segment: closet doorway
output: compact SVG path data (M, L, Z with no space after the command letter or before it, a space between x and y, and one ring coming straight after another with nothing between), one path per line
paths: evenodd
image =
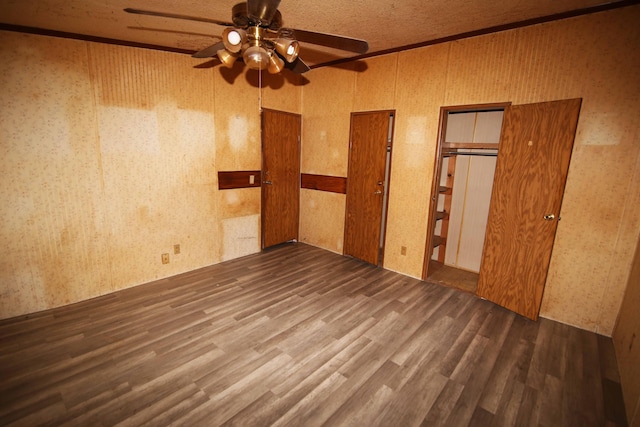
M472 293L476 293L493 184L501 132L504 110L508 104L493 104L469 106L445 107L441 109L439 138L429 223L433 226L424 267L424 278Z
M500 109L487 106L471 110L446 108L442 111L436 170L427 242L428 249L424 267L424 278L466 290L528 318L537 320L541 303L556 233L581 105L580 98L528 104L504 106L497 145L486 137L494 131L486 129L482 115L500 115ZM482 172L472 174L473 160L496 156L495 167L481 166ZM460 143L458 131L463 132L465 138L471 134L472 140ZM468 166L460 159L471 156ZM473 112L472 118L464 119L468 112ZM473 237L464 237L469 228ZM462 126L451 126L460 121ZM458 188L459 181L466 182ZM491 194L488 200L483 194ZM464 179L459 178L462 170Z

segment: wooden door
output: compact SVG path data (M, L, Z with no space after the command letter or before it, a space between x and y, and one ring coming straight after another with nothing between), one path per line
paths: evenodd
M581 103L579 99L510 106L505 109L499 154L497 162L478 286L478 295L526 317L536 320L539 312L557 226Z
M300 174L300 157L299 138L301 126L301 115L271 110L263 110L262 115L262 249L285 242L298 239Z
M380 263L381 241L381 234L383 230L383 217L386 212L385 199L385 176L387 157L387 147L390 147L390 131L392 112L388 111L379 112L351 113L351 129L347 189L344 253L376 265Z

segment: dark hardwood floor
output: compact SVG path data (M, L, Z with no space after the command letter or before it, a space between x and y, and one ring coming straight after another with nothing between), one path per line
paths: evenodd
M74 425L87 426L136 425L353 426L617 426L626 425L617 370L611 339L545 319L535 323L472 295L439 285L426 283L303 244L287 244L258 254L143 285L70 306L0 322L0 425Z

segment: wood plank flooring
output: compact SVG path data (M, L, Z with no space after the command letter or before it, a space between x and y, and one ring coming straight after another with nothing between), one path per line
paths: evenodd
M420 281L300 243L296 243L58 309L0 322L0 425L160 426L169 425L198 426L346 426L626 426L614 353L611 339L544 319L534 323L468 293Z

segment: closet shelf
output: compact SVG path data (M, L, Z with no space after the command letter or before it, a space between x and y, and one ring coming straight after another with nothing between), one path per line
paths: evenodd
M434 248L444 244L446 243L446 238L444 238L440 236L434 235L432 241L432 245Z
M436 221L446 219L450 216L449 215L446 211L437 211L436 214L436 218L435 216Z
M499 149L499 143L482 143L462 142L454 143L446 142L441 146L445 149L491 149L495 150Z

